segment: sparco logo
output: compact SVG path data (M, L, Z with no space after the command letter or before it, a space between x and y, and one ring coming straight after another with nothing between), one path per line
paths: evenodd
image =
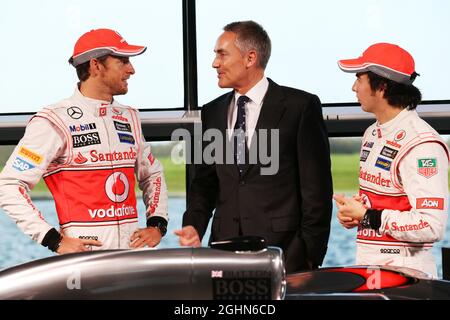
M67 109L67 111L68 115L72 118L75 119L79 119L83 116L83 112L82 111L79 107L73 106Z
M92 130L96 129L96 124L94 123L89 123L87 124L71 125L70 124L69 129L71 133L85 131Z
M381 250L380 248L380 253L385 254L400 254L400 249L383 248Z
M92 132L94 133L90 133L78 135L74 135L72 136L73 142L73 147L75 148L87 146L101 143L100 136L99 138L98 132Z
M79 236L78 238L82 240L95 240L97 241L99 239L98 236L84 235L86 236Z
M105 190L108 197L111 201L116 202L121 202L125 201L128 197L129 189L130 188L128 180L125 174L121 172L115 172L109 176L106 181L105 186Z

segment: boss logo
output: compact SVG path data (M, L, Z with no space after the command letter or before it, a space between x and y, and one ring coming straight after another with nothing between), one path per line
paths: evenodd
M269 300L271 299L271 280L267 278L227 279L221 278L213 278L213 299L222 299L220 300L236 299L243 300L247 298Z
M101 142L98 132L92 132L94 133L90 133L78 135L73 135L72 137L73 143L73 147L76 148L93 145L98 144L102 143Z
M272 290L271 285L271 275L270 271L254 270L228 271L214 270L211 274L213 289L213 299L223 300L236 299L244 300L245 299L249 299L268 300L272 298L271 294Z

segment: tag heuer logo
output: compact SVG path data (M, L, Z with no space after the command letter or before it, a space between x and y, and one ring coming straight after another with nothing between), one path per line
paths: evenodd
M423 176L427 178L429 178L437 174L438 171L437 166L437 162L435 158L426 158L424 159L418 159L418 173Z

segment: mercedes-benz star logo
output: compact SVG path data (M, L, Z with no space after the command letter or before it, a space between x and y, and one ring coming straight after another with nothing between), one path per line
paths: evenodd
M83 112L82 111L79 107L73 106L67 109L67 111L68 115L72 118L75 119L79 119L83 116Z

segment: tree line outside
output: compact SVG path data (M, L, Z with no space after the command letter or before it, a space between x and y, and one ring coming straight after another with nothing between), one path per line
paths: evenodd
M338 138L330 138L330 146L332 165L333 187L335 192L356 192L358 188L359 155L361 142L361 137L346 137L344 138L340 137ZM155 143L151 143L152 147L153 153L161 162L164 168L164 172L170 196L185 196L185 166L182 164L175 164L171 159L171 154L174 147L178 142L159 142ZM0 146L0 170L4 166L15 146ZM49 197L48 189L42 179L32 192L32 194ZM450 139L447 136L446 141L449 146Z

